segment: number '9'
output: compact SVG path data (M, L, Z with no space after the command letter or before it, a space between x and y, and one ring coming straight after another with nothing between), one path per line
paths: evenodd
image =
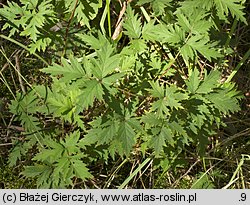
M241 193L241 201L246 201L246 193Z

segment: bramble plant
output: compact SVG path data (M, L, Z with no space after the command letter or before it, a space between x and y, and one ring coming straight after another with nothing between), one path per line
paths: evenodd
M85 181L94 177L90 164L101 159L107 162L118 157L130 158L139 154L144 160L157 159L163 161L178 154L187 147L194 146L199 156L204 156L207 146L209 137L215 134L217 129L224 125L223 117L240 110L239 101L243 96L236 89L234 83L221 80L222 70L226 56L233 52L229 45L230 35L226 41L217 37L224 34L221 24L230 24L233 19L247 24L244 14L244 0L186 0L182 1L164 0L150 0L128 1L120 1L82 0L20 0L20 2L10 1L0 9L1 20L5 23L2 29L9 31L9 37L1 35L1 37L12 41L16 35L26 39L24 47L31 55L40 52L40 59L49 52L50 58L41 70L42 74L50 78L46 83L29 85L26 92L17 92L9 107L11 112L16 116L15 120L20 122L25 131L22 139L12 140L15 145L9 155L9 165L14 166L32 150L31 160L27 160L22 175L36 179L37 188L56 188L73 187L76 179ZM112 16L111 7L117 11L117 16ZM115 31L119 35L112 35Z

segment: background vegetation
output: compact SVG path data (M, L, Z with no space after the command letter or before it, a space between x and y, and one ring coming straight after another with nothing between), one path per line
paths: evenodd
M136 1L100 0L22 0L18 1L0 1L0 184L0 188L170 188L250 188L250 77L249 60L250 52L249 1L235 0L140 0Z

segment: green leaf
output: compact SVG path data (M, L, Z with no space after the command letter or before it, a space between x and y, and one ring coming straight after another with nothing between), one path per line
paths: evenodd
M224 19L228 16L229 12L229 10L233 17L234 17L238 20L240 20L246 24L247 24L246 17L245 19L243 10L244 8L241 4L242 1L240 0L214 0L214 3L216 7L218 15L221 18L219 19Z
M45 172L48 168L48 166L44 165L37 164L34 166L26 166L23 172L20 173L27 177L34 177L39 176Z
M69 63L66 59L62 58L61 60L62 64L62 66L58 64L55 64L46 68L43 68L42 70L43 72L51 74L53 76L63 75L62 79L66 82L69 81L80 78L84 78L86 74L80 63L79 64L76 58L70 57Z
M127 121L122 121L120 124L118 131L117 138L121 144L125 154L128 156L132 148L135 143L135 135L136 135L133 129L129 124Z
M186 82L187 88L190 92L194 94L198 88L199 87L200 81L199 77L200 73L199 73L198 69L195 68L193 71L192 69L189 75L189 79Z
M146 124L150 125L150 127L153 126L157 126L161 124L162 124L162 120L157 118L157 116L153 113L146 113L141 117L141 121Z
M17 115L17 119L21 121L21 125L23 125L27 133L36 133L39 135L41 134L39 133L40 129L39 124L39 120L36 116L32 116L37 112L38 103L39 105L39 100L36 94L35 90L30 90L24 95L18 93L15 101L13 100L11 101L10 110L12 113Z
M133 10L132 9L130 5L128 5L126 11L126 17L123 27L127 30L123 32L131 38L137 39L140 38L141 34L141 29L142 31L141 24L141 23L139 19L138 18L138 14L135 15Z
M223 57L215 47L216 44L214 43L210 43L208 38L204 38L204 36L200 35L196 35L191 37L190 37L184 46L180 50L185 60L188 60L189 58L194 59L194 58L197 54L198 51L201 54L210 61L211 61L211 58L217 59L215 58Z
M188 146L188 138L189 138L187 134L187 133L184 128L185 128L182 123L180 119L178 122L172 121L174 122L169 122L168 125L174 135L178 134L181 138L181 141L184 143L182 144L187 144Z
M145 52L147 49L148 48L145 41L142 39L134 39L130 41L130 45L129 49L133 51L134 54L139 53L139 54Z
M129 56L125 55L121 57L121 66L120 70L123 72L127 72L132 70L134 68L136 60L136 56L135 55L131 55L131 52ZM124 52L127 49L123 49Z
M176 24L171 24L167 25L163 24L159 24L155 26L154 25L153 31L154 35L154 39L157 41L164 43L168 43L171 45L175 46L179 46L181 42L185 40L185 34L184 30L180 28L181 27Z
M170 6L170 2L174 1L172 0L154 0L152 3L152 8L154 12L155 15L157 16L161 15L165 13L165 8Z
M76 132L70 133L70 135L66 135L66 136L65 140L60 143L67 149L69 155L76 154L79 150L79 148L77 146L80 136L80 132L78 131L74 131Z
M102 117L98 116L100 117L97 117L89 123L91 127L92 128L88 130L86 135L80 140L78 144L79 146L80 147L85 149L86 145L89 145L97 143L99 138L100 138L100 134L102 133L103 126L102 128Z
M69 178L73 176L71 176L66 178L68 171L69 173L71 169L70 167L70 163L69 158L65 157L61 157L60 159L57 159L55 164L54 165L54 169L52 175L53 182L52 183L53 187L65 187L65 185L71 185L72 183L71 178Z
M61 158L62 154L63 154L64 150L63 146L58 143L59 146L56 148L48 149L50 148L46 149L47 148L42 149L38 154L37 152L36 156L32 159L38 161L45 162L47 161L51 163L55 161L60 158Z
M4 6L4 8L0 8L0 16L3 16L8 20L4 26L4 28L12 27L10 34L12 35L16 32L20 32L20 35L23 36L30 37L33 42L33 47L39 37L41 33L41 29L52 20L54 19L55 15L53 8L54 8L50 0L46 0L48 1L38 1L32 3L34 4L30 4L30 2L26 1L21 1L20 7L18 4L8 2L8 6ZM40 45L36 45L36 47L40 49ZM49 41L43 41L43 43L47 43ZM48 45L44 45L42 46L46 46Z
M152 88L150 91L153 97L160 98L164 98L165 94L164 90L164 86L162 85L160 85L156 82L149 82Z
M114 48L109 44L105 44L101 49L97 51L97 55L98 59L92 59L92 63L95 65L91 68L94 75L95 76L100 80L107 76L107 75L112 73L115 72L118 67L119 63L119 56L118 54L114 55L112 55L114 51Z
M180 8L183 10L190 11L188 12L192 11L197 8L199 9L201 8L206 10L204 11L210 11L208 10L212 9L213 5L213 0L205 0L201 1L197 0L187 0L182 2L181 3L182 7Z
M155 21L151 20L150 22L146 23L144 23L144 25L142 29L142 37L145 41L146 40L154 41L156 36L155 35L154 30L155 28L154 23L155 25Z
M140 6L147 3L150 3L156 0L139 0L135 3Z
M102 123L102 127L103 127L101 132L98 141L100 144L107 144L114 140L115 138L116 136L117 138L118 126L119 126L118 121L114 118L112 118L106 122L103 125Z
M190 23L188 19L182 12L178 12L177 15L178 20L178 24L186 31L192 31L192 27L191 22Z
M170 3L174 0L140 0L136 2L138 6L139 5L140 6L147 3L150 3L152 7L153 11L156 17L157 16L164 14L165 10L166 7L170 6Z
M82 161L78 160L71 160L72 165L76 176L82 179L83 180L85 180L92 177L92 176L89 172L88 168L86 167L86 163L85 165Z
M115 83L119 84L119 81L121 78L122 77L126 74L124 73L116 73L114 74L113 74L109 76L104 78L102 81L103 86L104 86L108 89L109 89L111 85Z
M98 37L96 37L90 34L90 35L79 33L76 34L76 35L79 39L83 41L92 48L92 49L99 50L108 44L109 44L109 42L107 38L103 35L102 35L100 31L98 31Z
M183 108L180 101L188 99L189 97L186 93L182 92L174 85L169 85L171 86L166 86L165 91L165 95L164 99L166 100L168 106L172 109L176 109Z
M196 92L199 93L209 93L213 91L217 86L219 82L220 76L220 72L218 70L214 70L210 72L209 75L206 75L203 82L200 85Z
M51 179L52 169L51 167L45 165L41 165L44 166L44 170L37 178L37 187L40 188L51 188L52 180L54 179Z
M52 40L51 38L45 37L41 37L43 38L39 38L36 42L37 43L32 43L29 48L29 50L31 53L35 53L35 51L41 52L39 51L41 51L45 52L46 48L51 44Z
M95 99L102 100L103 98L103 93L104 95L103 89L101 83L94 79L92 80L90 80L86 81L85 86L85 87L82 92L83 93L79 96L81 99L81 101L80 101L85 108L86 108L93 105Z
M229 114L229 112L235 112L240 110L240 106L239 106L237 98L233 97L233 98L229 95L227 91L220 91L217 93L211 93L206 96L207 99L214 104L214 106L222 112L226 114Z
M60 81L54 81L54 84L52 88L52 93L48 98L47 102L49 106L50 110L51 113L56 117L61 117L65 120L71 123L78 118L77 116L82 109L83 109L83 105L81 104L80 103L80 96L82 92L83 91L79 89L77 84L75 83L70 84L66 84Z
M237 20L241 20L243 22L247 24L246 19L244 16L244 12L243 11L244 7L241 0L202 0L204 1L196 0L187 0L183 2L182 3L182 9L191 12L196 8L211 12L211 11L216 10L218 17L222 20L227 20L227 19L229 16L229 12L231 13L234 18L235 16Z
M12 166L16 165L17 160L20 160L22 155L21 155L23 148L21 144L17 144L10 153L9 156L8 162L10 167L14 167Z
M157 111L158 116L160 117L164 117L164 115L169 113L169 111L168 107L170 107L172 109L177 109L181 108L182 109L181 101L184 100L188 99L188 95L183 92L180 91L182 90L178 90L176 86L172 85L171 86L167 86L164 88L162 84L161 86L156 82L150 82L151 85L153 89L150 90L150 94L151 93L153 97L159 98L160 99L152 103L152 111Z
M166 146L166 139L168 143L173 146L175 142L172 137L172 134L170 129L165 127L162 127L159 134L155 136L152 137L151 142L152 145L155 151L156 156L160 156L159 155L163 149L163 146Z
M208 14L206 13L201 9L194 9L194 11L190 11L190 9L187 9L187 11L183 10L181 6L179 10L177 10L176 15L178 19L178 23L181 27L183 29L190 34L204 35L208 36L209 29L213 26L212 22L207 20L206 17L207 19Z
M89 27L90 27L89 22L94 19L97 15L98 13L98 9L102 7L102 0L79 0L79 2L75 10L74 16L77 17L78 23L79 21L81 25L86 25ZM75 2L74 0L70 0L71 2L71 3L69 10L70 15L73 11Z
M159 118L163 118L168 115L169 115L169 112L170 114L168 107L167 109L168 104L166 100L164 99L160 99L158 100L154 102L153 102L151 110L154 111L156 111L156 113Z

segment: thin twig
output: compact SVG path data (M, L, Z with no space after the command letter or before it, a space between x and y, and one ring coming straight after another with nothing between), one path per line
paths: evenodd
M126 2L123 2L123 5L121 11L120 11L118 19L115 26L116 27L114 32L112 36L112 39L115 40L118 38L122 30L123 16L126 10L127 4Z
M191 167L178 179L173 183L173 187L179 183L179 181L187 175L189 174L187 173L190 173L192 169L196 166L196 164L200 162L200 159L197 159L193 165L191 165Z
M246 136L244 135L249 135L250 133L250 128L248 128L238 133L233 135L233 136L230 137L220 143L217 144L214 148L209 151L207 155L209 155L213 152L219 147L224 145L233 140L239 137Z
M22 92L25 93L26 93L25 87L24 87L21 75L21 68L20 64L19 53L16 53L15 57L16 67L16 68L18 72L17 71L18 78Z
M9 59L10 59L22 50L23 49L17 49L10 55ZM4 70L8 68L9 64L9 62L6 62L3 66L0 72L2 73ZM4 50L3 47L2 50Z
M4 144L0 144L0 148L2 146L10 146L14 144L12 143L2 143Z
M8 69L9 64L7 61L2 68L0 72L2 73L7 67Z
M12 125L11 125L7 128L10 129L20 132L25 132L25 129L23 127Z

